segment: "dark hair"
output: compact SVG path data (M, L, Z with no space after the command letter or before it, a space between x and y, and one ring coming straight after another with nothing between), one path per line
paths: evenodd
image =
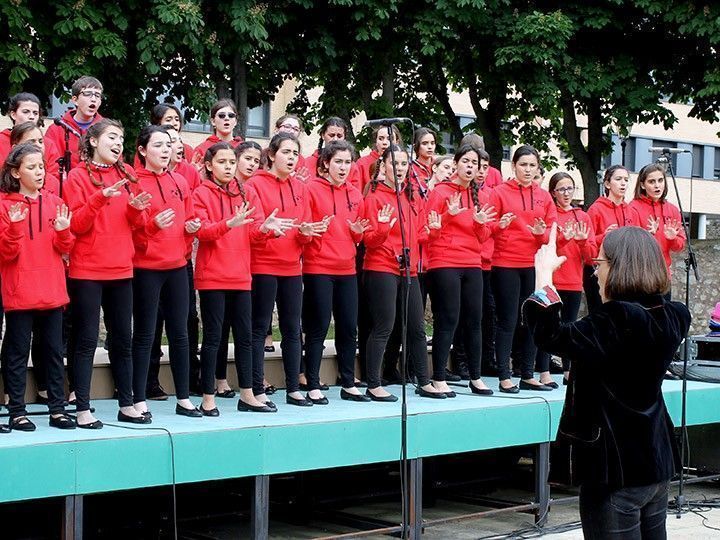
M555 202L558 202L554 194L554 190L559 182L564 179L568 179L572 181L574 188L575 186L575 182L571 175L566 172L560 171L552 175L549 181L548 190L552 197Z
M238 159L246 150L250 149L254 149L260 151L262 155L262 147L256 142L247 140L235 146L234 151Z
M19 142L26 133L34 129L40 129L36 123L28 121L17 124L12 128L10 135L10 147L14 146L19 143ZM42 137L42 130L41 135Z
M183 115L179 108L173 104L165 103L159 103L154 106L151 110L150 115L150 123L154 125L161 125L162 120L168 110L172 110L177 113L180 121L180 131L183 127Z
M531 155L535 156L538 162L538 165L540 165L540 157L538 151L533 147L529 145L522 145L515 150L512 159L512 163L515 164L518 162L521 157Z
M414 137L413 148L416 156L419 156L419 152L420 144L421 139L427 135L432 135L435 142L437 143L437 137L436 133L428 128L422 127L415 130Z
M272 160L270 157L271 153L274 156L281 146L284 141L291 141L297 146L299 152L300 148L298 139L292 134L285 132L280 132L273 136L268 146L263 153L263 155L267 168L272 167Z
M90 76L82 76L76 80L73 84L71 88L71 93L73 97L77 97L83 89L90 88L94 88L99 89L102 93L103 89L103 85L97 78Z
M482 150L485 150L484 140L483 137L476 133L472 132L465 135L460 141L459 146L462 146L468 144Z
M22 92L14 95L10 98L8 105L8 114L11 112L15 112L19 109L21 102L31 102L37 104L40 110L42 106L39 98L34 94L26 92Z
M98 139L105 131L111 127L117 128L124 132L124 128L121 121L105 118L100 121L90 126L80 140L79 147L81 160L85 162L86 169L90 180L94 186L104 186L103 180L96 180L90 166L95 149L91 146L90 138ZM113 166L121 175L132 183L136 183L137 179L127 171L122 161L122 155Z
M323 136L329 128L334 126L342 128L346 137L348 129L346 122L342 118L336 117L331 117L327 119L322 125L319 132L320 136L318 146L318 150L322 149L324 142Z
M275 127L279 129L284 122L288 119L294 119L298 122L299 128L302 133L303 129L303 123L299 116L295 114L291 113L286 113L277 119L275 123Z
M454 160L454 156L450 155L442 155L436 157L433 163L433 167L439 166L441 163L447 160Z
M211 163L214 157L222 150L229 150L235 153L235 149L227 142L219 142L208 148L204 154L203 163ZM244 202L246 197L244 188L240 182L236 182L238 186L238 192L231 191L230 186L231 181L223 188L230 197L241 196ZM212 172L205 167L205 173L208 180L214 181L212 174Z
M646 230L640 227L622 227L612 231L605 236L602 247L609 269L605 285L604 295L606 299L620 300L645 295L665 294L669 290L670 284L668 270L657 242L653 236Z
M642 185L646 180L648 175L653 172L660 172L662 175L664 180L664 188L659 202L664 202L668 193L668 183L665 174L665 170L663 166L657 163L652 163L643 167L638 174L637 181L635 187L634 198L636 199L646 194L646 190Z
M383 153L379 161L383 163L391 158L392 154L400 152L408 154L407 150L395 144L391 144ZM407 177L404 190L405 194L409 201L414 201L414 189L412 184ZM371 192L375 191L379 182L377 177L379 173L380 163L378 163L376 172L371 182Z
M236 105L232 100L227 98L223 98L215 102L210 111L210 119L214 118L219 111L223 108L227 107L231 108L233 112L237 115L238 111ZM213 133L217 132L216 131L215 127L213 127Z
M402 136L397 126L393 124L392 129L395 141L390 141L401 146L403 145ZM379 133L383 130L387 135L387 126L379 126L374 128L372 132L372 137L373 145L377 141L377 137Z
M139 149L140 147L145 148L149 142L153 134L157 133L161 133L168 135L167 129L165 126L149 125L141 129L136 142L136 149ZM143 156L141 152L137 151L137 156L139 160L144 167L145 164L145 156Z
M478 166L482 158L481 153L487 156L487 153L470 144L464 144L459 147L454 156L453 160L457 163L465 155L471 152L477 153L478 161ZM480 185L475 178L470 183L469 187L473 203L476 210L480 209L479 193Z
M609 182L615 172L619 170L624 170L628 173L628 169L624 166L615 164L617 165L613 165L606 170L603 177L604 194L607 196L610 190L605 184Z
M349 151L352 159L355 154L355 150L352 144L344 140L336 140L322 148L317 163L317 174L320 175L328 173L328 168L326 166L337 153L343 151Z
M0 192L7 193L18 193L20 188L19 180L12 175L10 171L19 169L22 164L23 159L27 156L33 154L40 154L42 157L42 151L40 147L32 143L23 143L13 147L7 157L0 173Z

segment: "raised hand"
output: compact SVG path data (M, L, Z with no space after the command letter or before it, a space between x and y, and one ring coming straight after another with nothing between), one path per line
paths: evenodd
M122 193L120 189L124 185L129 181L125 178L112 185L103 189L102 192L106 198L110 198L120 196Z
M284 236L287 230L297 227L295 219L281 218L275 217L279 210L276 208L268 215L260 229L261 233L265 233L270 231L274 232L276 236Z
M385 204L378 212L378 223L389 223L389 227L392 228L395 223L397 218L391 218L394 211L394 207L389 204Z
M615 224L610 224L605 230L605 234L607 234L612 231L617 229L619 225Z
M146 192L141 192L140 194L129 197L128 204L137 210L142 211L146 209L150 206L150 202L152 198L152 195Z
M535 218L534 225L527 225L528 229L532 232L533 235L539 236L544 234L547 228L546 224L542 218Z
M204 170L205 168L203 158L205 157L198 153L194 153L192 157L191 162L192 166L196 169L201 176L204 176Z
M462 207L461 193L457 192L452 195L446 200L448 214L454 216L468 209L466 207Z
M235 212L234 216L226 221L227 226L231 228L237 227L251 223L255 220L248 217L255 211L255 207L249 208L249 202L245 201L241 206L235 206Z
M295 178L303 182L303 183L307 183L311 178L311 174L309 170L306 166L296 168L294 174Z
M665 222L663 230L666 240L674 240L679 234L682 227L678 220L673 219L666 223Z
M565 240L569 241L575 238L576 226L575 228L576 223L568 221L561 229L561 233L562 233Z
M517 217L516 215L511 212L510 212L503 214L500 219L498 225L500 229L506 229Z
M437 212L433 210L428 215L428 221L427 225L430 230L437 230L442 227L442 223L441 216Z
M185 230L188 234L193 234L197 232L201 227L201 222L199 218L194 218L194 219L186 221L184 226Z
M589 239L589 229L587 223L583 222L579 222L575 224L574 230L575 228L574 235L575 239L580 241Z
M65 204L61 204L63 205L58 206L56 212L56 216L54 222L54 227L57 232L62 231L67 229L70 225L72 214L69 209Z
M660 226L660 219L652 216L651 215L648 219L647 229L650 233L654 235L658 230Z
M8 210L8 215L11 222L14 223L20 222L26 219L29 211L29 208L23 204L18 202L18 203L12 205Z
M347 222L351 231L357 234L362 234L370 228L370 221L367 219L362 219L358 218L355 222L351 222L348 218Z
M170 227L174 224L175 214L174 210L172 208L168 208L158 213L154 218L155 223L159 229L166 229Z
M553 223L551 227L548 243L541 246L535 255L534 263L536 272L536 288L541 288L552 283L552 273L566 261L566 256L558 256L556 243L557 239L557 223Z
M481 224L485 224L495 220L497 214L493 206L489 204L485 204L480 208L476 210L473 214L473 218L477 223Z

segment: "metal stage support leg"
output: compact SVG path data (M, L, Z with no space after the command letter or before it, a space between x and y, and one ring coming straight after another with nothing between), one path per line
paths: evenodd
M410 540L420 540L423 531L422 510L422 492L423 488L422 479L422 459L418 458L409 460L410 475L409 482L410 491L409 512L409 523L410 527L409 536Z
M71 495L65 497L65 501L62 525L62 540L82 540L83 536L83 495Z
M549 476L550 458L550 443L541 443L537 445L535 453L535 501L538 505L535 515L535 523L542 527L547 521L549 508L550 494Z
M269 483L270 477L267 475L257 475L254 480L254 490L251 508L251 537L255 540L267 540L269 535Z

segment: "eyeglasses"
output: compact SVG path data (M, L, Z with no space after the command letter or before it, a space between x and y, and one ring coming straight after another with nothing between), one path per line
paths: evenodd
M236 113L230 112L231 113L219 112L216 116L221 119L225 119L226 117L230 119L233 119L237 117Z
M301 129L297 126L292 125L288 124L281 124L279 127L285 130L293 131L294 132L299 133Z
M573 187L566 187L564 188L557 188L554 190L556 193L565 194L571 194L575 192L577 188Z
M600 267L600 262L605 262L609 263L610 261L609 259L603 258L592 258L592 262L594 263L592 265L595 271L596 270Z
M79 93L84 97L85 97L89 98L94 97L98 99L102 99L103 95L102 96L102 92L89 90L84 90Z

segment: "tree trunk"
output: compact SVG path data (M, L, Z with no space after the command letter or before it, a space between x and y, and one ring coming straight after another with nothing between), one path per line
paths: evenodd
M448 94L448 90L450 86L445 73L440 63L428 58L420 63L420 68L423 74L422 79L425 85L425 89L437 100L441 107L446 120L452 143L457 145L462 138L463 134L459 120L451 105Z
M567 143L572 157L580 172L583 180L584 194L584 201L586 208L599 197L599 186L597 180L597 170L600 165L600 157L591 156L589 150L582 144L581 131L578 127L574 100L563 90L560 100L563 115L562 128L563 136ZM592 102L588 108L589 132L589 142L597 135L597 120L600 115L599 104L599 99L594 110ZM602 147L602 127L600 123L600 147ZM592 152L598 152L593 141ZM597 163L593 163L593 159L597 159ZM594 118L591 125L591 117Z
M237 134L245 138L247 133L248 123L248 99L247 76L246 64L240 54L236 53L233 60L233 98L236 104L238 111Z
M394 110L394 88L395 76L394 67L391 62L386 68L383 74L382 85L382 96L384 100L388 103L390 110Z

